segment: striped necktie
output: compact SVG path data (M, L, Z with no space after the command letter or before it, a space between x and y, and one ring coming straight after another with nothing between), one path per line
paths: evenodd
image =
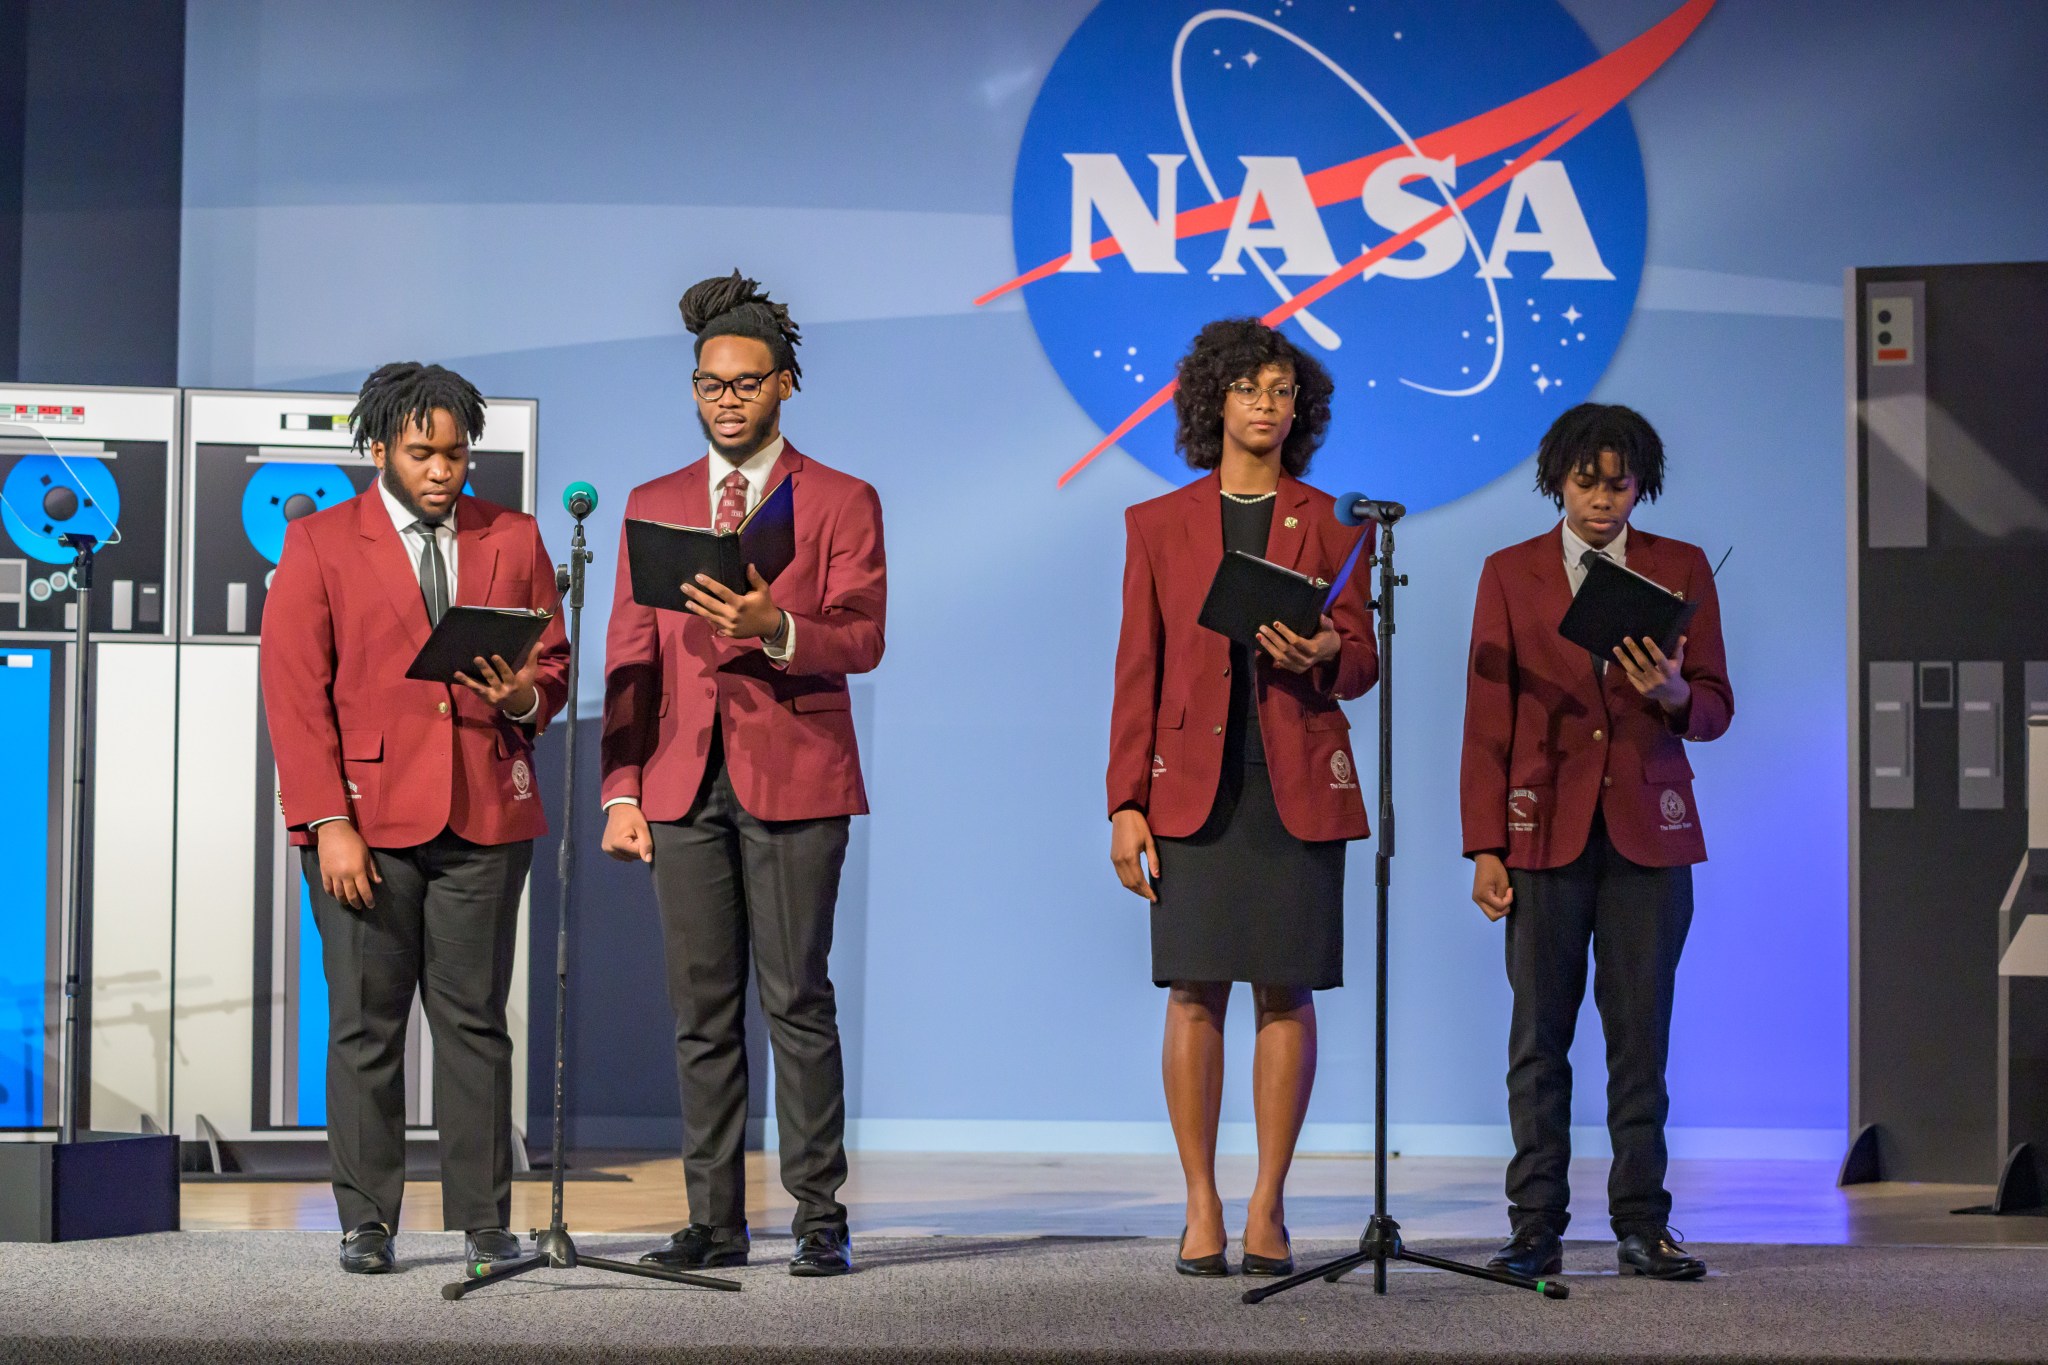
M440 551L437 532L442 523L420 519L410 528L425 539L418 561L418 574L430 628L438 625L449 606L448 579L446 565Z

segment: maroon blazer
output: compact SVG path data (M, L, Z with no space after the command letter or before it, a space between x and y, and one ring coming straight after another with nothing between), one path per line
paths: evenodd
M1230 700L1230 640L1198 624L1198 615L1223 554L1221 478L1213 472L1193 484L1128 509L1123 618L1116 663L1107 787L1109 811L1137 807L1157 836L1186 837L1201 828L1214 805L1220 781ZM1260 730L1279 813L1288 831L1304 841L1364 838L1369 833L1347 719L1336 701L1361 696L1378 680L1378 660L1368 609L1369 539L1357 570L1329 611L1343 640L1338 659L1305 675L1282 670L1258 650L1256 685ZM1281 477L1265 558L1311 576L1333 580L1359 536L1334 521L1334 498L1290 477Z
M1618 664L1598 674L1587 651L1557 633L1572 596L1564 565L1561 527L1490 556L1482 570L1472 631L1460 785L1465 853L1500 852L1509 867L1536 870L1568 865L1583 852L1598 808L1614 847L1633 863L1657 867L1698 863L1707 857L1683 741L1713 741L1730 725L1733 707L1712 570L1699 547L1629 528L1626 566L1701 604L1688 629L1683 675L1692 688L1689 712L1677 721L1635 690Z
M788 444L770 471L767 487L791 478L796 525L797 557L772 583L773 600L795 620L794 654L783 668L771 663L758 640L725 640L695 613L651 609L633 601L623 535L607 642L601 800L634 796L651 821L674 821L688 814L704 777L714 722L718 723L736 796L745 810L761 820L809 819L866 813L867 808L845 676L874 670L884 653L886 574L880 502L872 486L806 457ZM711 522L708 457L632 490L623 516L701 527Z
M467 689L403 676L430 633L415 565L374 484L358 497L293 521L264 606L259 667L264 707L278 772L279 800L293 844L310 844L309 822L348 815L372 848L406 848L431 841L445 829L475 843L493 845L537 838L547 827L533 767L532 738L565 703L568 649L552 565L533 517L472 497L460 497L456 511L456 604L532 608L552 612L538 660L541 702L536 725L516 724Z

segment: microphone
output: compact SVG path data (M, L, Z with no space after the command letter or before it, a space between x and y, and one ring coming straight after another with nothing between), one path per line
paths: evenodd
M586 518L594 511L598 503L598 492L589 482L580 480L567 486L563 494L563 504L573 517L579 520Z
M1337 499L1335 517L1343 525L1356 526L1368 521L1389 526L1404 516L1407 510L1401 503L1375 500L1358 493L1346 493Z

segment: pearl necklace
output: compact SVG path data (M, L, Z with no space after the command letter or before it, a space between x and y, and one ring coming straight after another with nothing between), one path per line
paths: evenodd
M1222 497L1241 504L1255 504L1277 496L1277 490L1257 495L1243 495L1223 491Z

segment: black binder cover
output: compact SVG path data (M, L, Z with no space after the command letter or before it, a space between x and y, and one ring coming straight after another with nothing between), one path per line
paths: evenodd
M501 657L516 668L552 618L551 613L522 609L458 605L449 608L406 672L406 678L452 684L457 670L476 678L476 658Z
M1587 575L1558 629L1564 637L1584 647L1600 660L1612 660L1614 649L1626 639L1651 638L1669 656L1700 605L1603 556L1595 557L1587 566Z
M1330 586L1256 556L1236 550L1226 554L1215 576L1198 619L1200 624L1233 640L1257 648L1257 631L1279 620L1305 639L1317 634Z
M734 533L631 518L626 522L627 552L634 601L642 606L679 611L689 609L680 585L701 573L742 594L750 589L745 567L751 563L771 584L796 556L793 487L786 477L770 490Z

